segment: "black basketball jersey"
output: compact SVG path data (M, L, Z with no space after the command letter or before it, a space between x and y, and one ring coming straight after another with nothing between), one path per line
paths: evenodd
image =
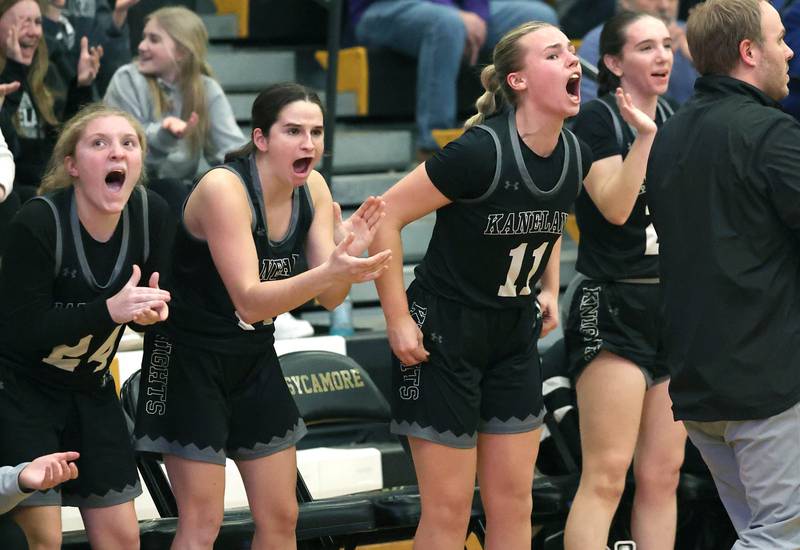
M577 271L593 279L602 280L620 280L658 277L658 238L650 216L646 198L646 181L643 181L631 214L624 225L615 225L606 220L587 192L580 193L575 205L576 220L580 231L579 251L576 266ZM580 120L576 122L575 133L592 145L596 160L611 155L598 153L593 142L606 142L601 145L607 152L611 150L625 158L636 136L635 130L622 119L613 96L608 94L582 107L585 124ZM660 97L657 106L656 124L660 127L674 112L671 106ZM592 124L592 128L586 129L593 137L585 136L583 132L587 125Z
M535 173L531 174L523 158L513 109L475 127L491 134L496 150L496 163L493 180L483 196L469 199L461 199L437 210L434 230L425 256L415 271L416 279L427 291L473 307L499 308L527 306L535 297L535 286L546 266L555 243L561 235L569 210L579 191L583 175L581 151L577 138L565 128L559 138L564 156L551 155L547 160L561 163L560 176L553 186L537 186Z
M214 263L207 242L194 238L182 223L176 236L173 272L171 314L165 328L176 341L181 341L193 346L230 353L260 352L272 346L274 329L271 318L251 325L240 319ZM286 235L279 241L274 241L268 237L265 206L255 159L253 155L237 159L217 167L226 169L236 174L246 191L252 215L251 229L258 257L260 281L284 279L305 271L307 267L304 244L314 215L312 199L306 185L293 189L291 220Z
M32 199L47 203L55 219L54 278L52 292L52 309L82 308L93 302L100 302L105 309L105 300L118 293L131 277L133 264L144 266L150 254L150 217L147 191L137 185L122 213L118 226L107 244L107 253L115 256L106 258L110 273L101 275L95 271L87 256L87 245L83 240L91 238L80 225L73 187ZM80 336L52 347L35 349L6 338L0 361L47 383L75 387L89 387L103 383L103 378L116 352L125 327L112 322L106 310L104 320L91 327L70 327L73 332L76 328Z

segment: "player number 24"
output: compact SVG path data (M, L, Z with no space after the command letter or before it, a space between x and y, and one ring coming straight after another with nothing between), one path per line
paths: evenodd
M517 293L517 284L526 254L528 243L524 243L510 250L509 254L511 261L506 277L505 283L498 288L498 297L512 297L530 295L531 293L530 282L533 276L537 271L545 254L545 252L549 243L543 243L532 252L533 258L533 264L527 274L525 281L525 286Z
M47 358L43 359L44 362L55 366L61 369L69 371L74 371L80 363L82 358L88 351L93 335L88 335L84 337L74 346L62 345L54 347L51 353ZM88 361L92 363L97 363L94 373L108 366L117 336L123 326L118 326L109 336L101 346L89 357Z

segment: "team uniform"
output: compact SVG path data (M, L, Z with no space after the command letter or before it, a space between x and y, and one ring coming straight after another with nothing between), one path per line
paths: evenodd
M58 451L74 450L82 453L77 463L81 476L49 491L38 493L25 500L20 506L57 505L104 507L132 500L141 493L130 437L109 369L125 327L112 321L105 301L119 292L130 278L134 263L142 267L142 284L164 264L172 229L166 203L156 195L136 186L111 238L106 243L96 242L80 224L72 187L31 200L23 207L11 225L9 247L3 259L3 269L0 278L0 302L3 311L0 352L0 464L16 464Z
M271 319L250 325L240 319L214 263L207 243L193 237L182 224L176 237L171 308L169 320L145 338L140 393L135 432L137 450L160 452L216 464L225 464L225 458L252 459L266 456L294 445L305 434L306 429L283 378L274 347L274 327ZM217 167L233 172L245 187L252 215L251 229L258 256L261 281L284 279L307 269L304 244L314 214L312 200L306 185L294 190L290 226L284 238L277 242L269 239L260 182L254 156L247 156Z
M415 280L408 290L409 310L424 335L424 346L430 353L429 361L418 365L403 365L394 357L392 407L392 431L460 448L474 448L478 433L520 433L540 427L544 413L537 339L539 329L535 285L543 272L591 161L591 151L570 132L564 129L551 156L540 158L523 143L517 132L514 110L508 110L467 131L425 164L430 181L453 203L439 209L427 253L415 272Z
M581 233L576 268L579 274L571 283L565 295L568 311L565 334L570 374L576 379L588 364L604 349L630 360L641 369L648 386L668 380L661 335L661 310L658 259L658 242L647 205L646 180L642 185L630 216L624 225L614 225L605 219L587 192L581 193L575 204L576 219ZM625 158L635 138L635 130L622 119L613 96L608 94L583 106L573 128L575 133L591 147L595 161L619 154ZM674 111L669 103L660 97L657 106L656 125L661 126Z

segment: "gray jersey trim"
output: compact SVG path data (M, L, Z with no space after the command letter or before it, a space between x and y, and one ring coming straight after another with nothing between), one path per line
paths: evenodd
M501 420L496 417L486 420L481 419L477 430L481 433L496 434L511 434L529 432L538 429L543 423L546 411L544 407L537 415L530 414L524 419L520 419L513 417L506 420Z
M271 455L296 445L307 433L306 425L302 419L298 419L294 427L290 428L283 437L275 436L267 443L256 442L251 448L228 449L228 455L231 459L238 460L249 460L256 459Z
M292 210L288 227L285 234L281 240L277 241L271 239L269 235L267 213L262 191L260 178L255 160L255 156L251 156L250 161L250 165L253 184L253 189L257 198L262 216L265 226L264 228L267 234L268 243L273 247L277 247L288 241L294 234L299 218L299 195L302 191L298 188L294 189L292 195Z
M498 135L493 129L485 125L478 125L474 128L479 128L488 132L494 141L496 152L496 162L493 180L490 186L483 194L476 198L468 199L460 199L460 202L468 204L472 203L476 203L484 200L494 192L499 183L500 176L502 171L502 151Z
M143 246L143 262L147 262L150 253L149 234L149 207L147 191L141 185L137 185L134 189L140 193L142 200L142 216L143 238L144 239Z
M579 141L576 135L569 130L564 129L562 133L570 136L575 149L577 166L577 191L576 196L580 194L583 186L583 181L584 177L583 172L583 165L582 153ZM566 140L565 142L565 148L566 146Z
M59 487L42 492L37 492L17 505L19 507L46 506L65 506L85 508L98 508L116 505L131 501L142 494L142 489L138 478L134 485L128 485L120 491L110 490L103 495L90 495L85 497L75 494L62 495Z
M477 445L477 432L470 434L464 434L458 437L451 431L440 432L432 427L422 427L416 422L410 423L406 421L399 422L392 420L390 426L391 432L396 434L416 437L445 445L449 447L466 449L473 448Z
M621 151L624 147L624 139L622 133L621 121L619 116L605 100L599 99L600 103L604 106L609 113L612 119L616 141ZM674 109L666 100L659 96L657 100L656 115L661 117L662 124L671 116L674 114ZM637 131L626 122L627 126L636 138Z
M80 230L80 221L78 217L74 190L71 197L70 214L70 226L78 260L84 278L87 282L94 290L99 291L107 289L117 278L120 274L127 255L130 235L130 223L128 206L126 205L122 213L122 221L123 225L122 236L122 240L118 254L117 259L107 282L101 285L96 279L87 260Z
M245 194L251 213L251 232L254 232L256 228L256 211L251 199L249 191L247 189L245 181L241 173L229 165L220 165L215 168L227 170L236 175L244 190ZM180 222L187 237L193 241L203 243L208 241L196 237L189 232L184 222L184 210L189 199L188 195L183 204L181 212L181 218Z
M51 199L45 196L37 196L32 200L40 200L46 203L50 208L54 217L56 232L56 238L54 256L54 276L58 276L63 257L63 238L61 228L61 222L59 214L55 204Z
M135 449L139 451L154 452L158 453L175 455L187 459L221 465L225 465L226 461L226 456L223 450L218 451L209 446L200 449L195 443L190 443L186 445L182 444L177 441L169 441L165 437L160 436L154 440L146 435L135 440Z
M255 231L257 222L256 210L245 182L245 179L241 173L229 165L220 165L219 167L227 170L235 174L238 178L245 192L245 193L251 213L251 232ZM251 171L255 169L256 179L256 183L260 184L258 181L257 170L252 165L255 161L251 158Z
M569 148L562 128L559 138L564 141L564 156L561 174L557 182L552 189L545 191L538 188L535 184L524 162L522 155L515 118L515 110L509 110L508 119L508 124L512 148L519 172L523 180L531 193L540 198L544 198L557 193L565 182L571 157Z
M609 113L611 117L613 125L615 136L616 141L619 148L622 149L624 146L624 142L621 125L619 118L615 112L607 102L602 99L599 99L600 103L604 106Z

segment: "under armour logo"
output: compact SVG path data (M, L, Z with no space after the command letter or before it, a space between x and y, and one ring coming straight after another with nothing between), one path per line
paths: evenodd
M507 180L504 183L505 190L512 189L516 192L519 188L519 182L512 182Z
M72 278L72 279L76 278L77 273L77 269L64 268L61 273L62 277L68 278Z
M266 230L262 228L258 228L256 231L257 236L261 237L266 236Z
M438 344L442 344L443 342L443 336L439 334L435 333L431 333L430 337L431 341Z

